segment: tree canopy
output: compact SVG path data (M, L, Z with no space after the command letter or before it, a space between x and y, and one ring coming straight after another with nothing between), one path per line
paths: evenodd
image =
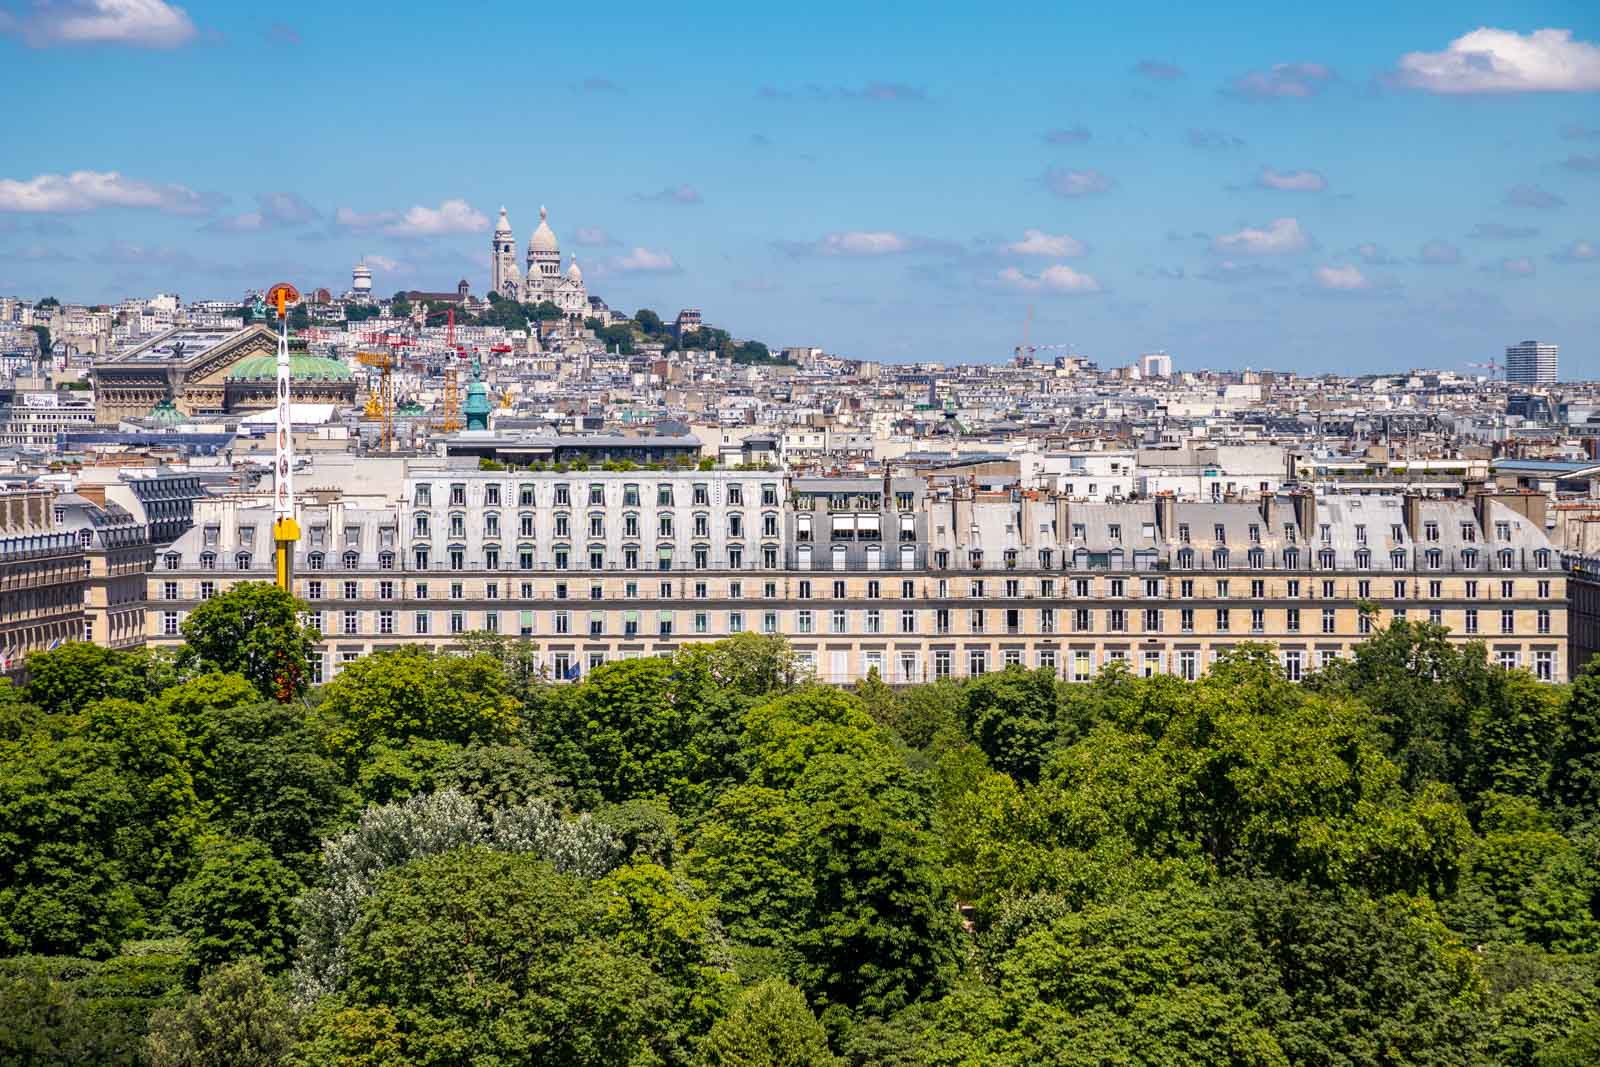
M1594 1062L1600 1032L1600 664L1568 686L1541 685L1432 627L1397 622L1305 683L1289 683L1268 648L1240 645L1193 682L1108 668L1087 684L1017 667L973 679L895 688L872 676L850 690L816 685L781 638L755 634L599 666L574 683L548 681L525 641L475 637L446 652L400 651L357 659L320 687L284 668L310 641L291 599L247 585L201 616L178 657L69 646L30 657L25 686L0 689L0 1062L300 1065L534 1063L770 1067L1165 1064L1567 1066Z

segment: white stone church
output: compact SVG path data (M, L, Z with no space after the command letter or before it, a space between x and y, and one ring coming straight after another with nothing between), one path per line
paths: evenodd
M491 289L506 298L534 304L549 301L571 318L580 319L589 313L590 306L582 273L574 256L566 271L562 272L560 246L555 234L548 224L546 208L540 207L540 223L527 243L525 273L517 266L514 235L505 210L502 206L492 238L491 271Z

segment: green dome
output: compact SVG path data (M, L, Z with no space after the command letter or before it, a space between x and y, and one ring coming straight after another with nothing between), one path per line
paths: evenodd
M187 418L176 407L171 398L165 398L156 405L146 416L147 421L158 426L175 426L187 422Z
M291 379L296 380L353 380L353 374L343 362L329 358L300 353L290 353ZM229 370L225 380L277 379L277 359L275 354L261 353L243 358Z

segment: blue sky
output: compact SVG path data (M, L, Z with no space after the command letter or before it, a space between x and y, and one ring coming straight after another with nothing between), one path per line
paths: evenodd
M537 5L284 8L144 0L23 0L0 13L0 47L15 124L0 162L0 292L100 301L162 290L225 298L281 278L344 289L355 259L368 255L380 290L486 285L488 228L503 203L523 245L544 203L566 252L577 252L592 291L620 309L696 307L738 335L892 361L1004 359L1016 343L1069 344L1109 366L1163 348L1182 366L1373 370L1476 362L1527 336L1561 342L1566 375L1600 376L1600 5L1589 3L1128 4L870 5Z

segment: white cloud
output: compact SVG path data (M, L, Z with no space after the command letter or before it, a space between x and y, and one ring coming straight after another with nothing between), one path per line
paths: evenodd
M264 227L265 219L261 212L248 212L237 215L219 218L201 228L207 231L230 233L258 232Z
M1462 254L1456 246L1440 238L1425 242L1420 246L1417 259L1420 263L1428 265L1453 265L1462 262Z
M36 3L28 16L0 21L0 32L17 33L30 47L41 48L63 45L117 44L153 48L175 48L191 42L197 35L197 28L183 8L157 0L65 0Z
M336 210L334 221L336 226L356 230L369 230L394 222L398 217L394 212L360 213L345 207L340 207Z
M649 194L636 194L635 199L643 201L649 201L687 205L693 205L701 203L703 198L699 191L686 183L675 186L668 186L657 192Z
M652 250L644 247L635 247L629 254L614 261L614 267L623 272L646 273L665 273L677 271L678 267L671 255L665 252Z
M206 225L204 230L229 233L256 232L271 226L286 228L302 225L317 218L319 213L299 195L291 192L271 192L256 194L259 210L220 218Z
M602 247L615 245L620 243L604 229L599 227L588 227L580 226L575 230L574 237L576 242L580 245L592 247Z
M1082 170L1058 168L1049 168L1043 177L1044 185L1057 196L1071 198L1107 192L1115 185L1114 180L1100 171L1093 169Z
M1304 169L1284 172L1280 172L1269 166L1263 166L1257 180L1258 187L1281 191L1322 191L1328 186L1325 178L1318 172Z
M478 232L488 228L489 221L484 214L474 209L463 199L450 199L442 202L437 209L419 205L411 207L398 222L388 225L384 230L394 236L432 236Z
M1357 291L1369 288L1370 282L1355 265L1342 265L1340 266L1323 266L1316 269L1315 274L1317 283L1322 289L1336 291Z
M1255 255L1274 255L1299 251L1307 247L1308 240L1295 217L1278 218L1264 228L1245 228L1237 232L1216 237L1212 243L1215 251Z
M390 236L407 237L426 237L480 232L488 228L489 221L485 215L473 208L464 200L458 198L443 201L437 209L415 205L402 215L394 212L361 213L342 206L335 211L334 222L337 227L357 231L379 231Z
M1534 260L1528 256L1509 257L1483 263L1479 269L1482 273L1499 275L1510 278L1525 278L1535 276L1537 268Z
M126 178L118 172L75 171L68 175L44 174L26 180L0 179L0 211L35 213L44 212L84 212L104 207L147 208L174 214L204 214L212 208L218 198L177 184L155 184Z
M1305 98L1317 95L1334 77L1334 72L1322 64L1302 62L1276 64L1267 69L1251 71L1236 77L1229 82L1224 91L1236 96L1254 99Z
M1027 291L1048 291L1062 293L1089 293L1101 291L1100 284L1093 276L1079 272L1064 264L1057 264L1046 268L1037 275L1030 275L1013 266L999 272L998 279L1003 285Z
M369 254L363 257L365 262L368 266L392 273L402 270L404 265L400 262L385 256Z
M1482 27L1451 41L1443 52L1409 52L1400 59L1394 79L1406 87L1442 94L1600 91L1600 46L1572 40L1572 31L1564 29L1541 29L1524 36L1512 31Z
M1600 251L1593 242L1585 240L1575 240L1568 245L1551 256L1554 261L1566 263L1576 263L1593 261L1600 258Z
M1025 229L1023 239L1005 246L1007 251L1018 255L1064 257L1074 257L1083 255L1086 251L1086 246L1080 241L1068 235L1053 235L1037 229Z
M817 251L828 255L873 256L900 253L909 250L913 243L910 239L892 231L847 231L827 234L817 246Z

